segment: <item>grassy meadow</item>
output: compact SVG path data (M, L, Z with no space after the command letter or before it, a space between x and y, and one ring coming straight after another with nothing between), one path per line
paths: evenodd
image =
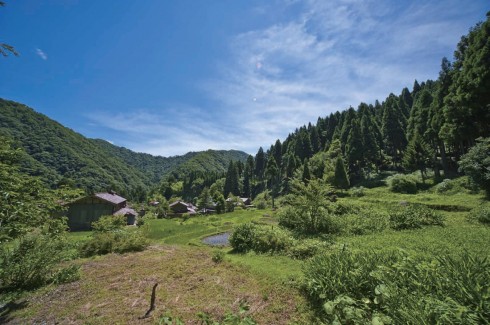
M199 216L186 219L152 219L147 217L141 229L150 242L149 248L142 252L99 256L74 260L81 266L81 279L76 282L43 288L29 294L23 307L12 311L4 321L15 323L26 321L47 320L84 324L125 323L129 321L137 323L159 323L178 318L190 324L204 318L222 321L225 314L248 315L259 324L300 324L329 323L317 306L305 293L305 271L309 261L292 258L283 254L235 253L230 246L211 247L203 243L202 239L211 235L232 231L238 225L252 222L272 229L278 227L277 210L240 210L220 215ZM363 236L342 231L334 236L329 246L321 254L337 254L344 251L366 255L394 251L430 260L443 256L458 258L467 254L490 258L490 227L468 220L469 210L481 205L488 206L482 194L463 190L440 194L431 187L416 194L402 194L390 192L387 186L362 189L362 196L356 188L339 196L338 203L345 206L374 210L386 215L401 205L416 203L425 205L444 217L444 226L428 226L418 229L394 230L389 227ZM159 286L156 292L156 309L149 318L140 319L148 307L152 284L157 282ZM76 247L89 239L92 232L69 233L69 240ZM240 314L240 304L245 304L250 308L246 313ZM120 312L120 305L127 307Z

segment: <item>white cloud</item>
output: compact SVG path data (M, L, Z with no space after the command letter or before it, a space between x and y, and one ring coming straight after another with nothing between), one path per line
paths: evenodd
M442 1L415 1L409 4L385 0L339 0L335 1L310 0L302 2L286 2L300 8L300 12L286 21L235 36L230 45L230 60L221 64L216 78L202 82L201 88L215 104L208 112L198 107L161 107L164 116L158 114L158 108L113 116L109 119L97 118L97 121L111 121L105 127L129 134L131 139L126 141L128 148L153 154L172 155L207 149L238 149L254 154L260 145L266 148L277 139L283 139L296 128L310 121L314 124L318 117L365 102L372 103L375 99L384 100L390 92L399 93L403 87L411 87L415 78L420 81L437 78L440 60L452 53L459 39L469 29L463 15L476 12L474 6L454 0ZM265 9L256 7L258 15Z
M48 59L48 57L46 53L42 50L38 48L36 49L36 53L41 59L46 60Z

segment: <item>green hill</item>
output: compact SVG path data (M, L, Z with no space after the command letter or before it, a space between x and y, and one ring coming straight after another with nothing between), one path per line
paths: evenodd
M195 170L201 171L220 172L225 171L230 160L245 160L248 154L238 151L219 151L191 152L184 155L166 158L142 153L136 153L128 149L115 146L103 140L97 139L89 139L74 131L22 104L0 98L0 134L13 140L15 146L23 148L26 152L22 160L22 171L35 176L40 176L44 182L53 187L62 184L71 184L92 191L112 189L124 194L129 194L136 190L146 189L159 182L164 176L173 172L178 175L185 174Z

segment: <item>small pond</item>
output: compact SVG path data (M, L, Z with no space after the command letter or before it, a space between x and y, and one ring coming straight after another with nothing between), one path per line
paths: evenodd
M229 239L230 233L226 232L227 233L223 233L207 237L202 240L204 243L213 246L228 246L229 244Z

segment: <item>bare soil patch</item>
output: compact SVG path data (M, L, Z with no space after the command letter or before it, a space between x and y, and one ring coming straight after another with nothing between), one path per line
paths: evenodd
M246 302L250 307L250 313L259 324L287 324L293 322L306 323L305 302L298 290L267 279L259 278L244 268L227 262L217 264L212 261L210 249L193 247L153 246L144 252L120 255L114 254L82 261L82 278L76 282L38 291L27 298L27 306L10 315L9 324L37 323L50 324L148 324L157 323L162 314L182 318L186 324L198 324L197 312L209 313L214 319L219 319L228 312L237 312L241 302ZM148 318L141 319L149 307L152 287L157 281L159 284L156 291L156 308Z

